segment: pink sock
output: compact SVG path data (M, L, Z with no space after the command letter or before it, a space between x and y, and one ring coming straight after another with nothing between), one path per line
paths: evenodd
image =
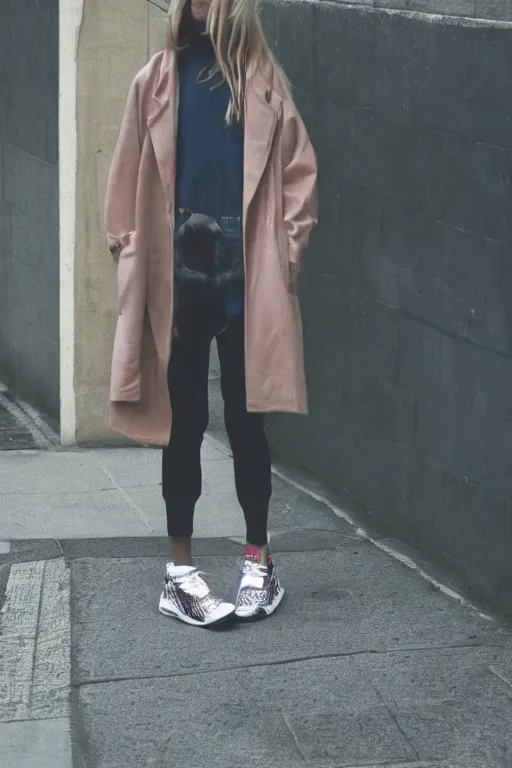
M266 565L268 561L268 546L259 547L248 544L245 545L244 552L244 556L255 559L260 564Z

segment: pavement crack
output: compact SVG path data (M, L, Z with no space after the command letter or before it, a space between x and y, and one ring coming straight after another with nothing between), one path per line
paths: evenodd
M138 519L148 528L152 535L156 535L157 531L153 527L143 511L135 502L128 492L117 482L115 478L96 451L92 451L91 454L96 460L114 488L121 496Z
M304 663L311 661L324 660L348 659L368 655L380 656L389 654L453 650L469 648L493 647L480 644L461 644L456 645L417 647L405 647L393 649L368 649L326 654L310 655L264 662L257 662L204 669L189 669L181 671L177 671L167 674L150 674L110 677L100 677L71 683L74 689L86 686L137 681L167 679L192 676L217 674L215 673L243 671L247 669L273 667Z
M61 541L58 539L53 539L60 552L60 556L65 560L66 560Z
M394 761L390 762L389 760L355 765L349 765L344 764L334 767L337 768L454 768L454 766L445 762L434 762L422 760L411 762L411 761L398 763Z
M286 727L291 735L294 741L297 750L301 756L303 761L305 765L308 765L308 761L300 745L297 737L289 722L289 720L287 716L283 710L279 709L281 715Z
M39 598L36 623L36 627L32 658L31 671L30 686L28 694L28 710L31 711L33 703L34 679L36 667L37 649L37 640L41 623L42 610L43 604L43 594L46 569L46 563L45 561L43 568L40 586Z
M382 705L388 713L410 749L411 749L415 759L420 761L421 757L417 750L411 741L409 737L400 724L396 713L389 705L384 698L377 686L371 684L373 689Z
M502 674L493 666L492 665L488 667L489 671L498 678L509 687L512 688L512 681L508 679Z

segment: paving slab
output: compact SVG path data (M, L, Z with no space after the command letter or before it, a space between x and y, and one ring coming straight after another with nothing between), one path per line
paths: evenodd
M143 514L122 494L116 490L67 493L51 492L36 494L9 493L0 495L0 539L69 538L104 536L134 536L153 535L154 531L144 518Z
M505 656L512 659L512 638L503 646L485 646L466 648L440 648L425 651L421 654L405 652L392 652L386 655L362 656L355 659L355 664L362 675L371 681L383 702L393 709L402 706L448 701L483 700L490 689L494 690L496 679L491 670ZM499 681L503 691L507 692L507 685ZM512 689L508 690L512 696Z
M18 722L0 723L0 748L1 764L7 768L71 768L72 763L70 725L68 717L55 719Z
M5 388L0 384L0 451L11 451L21 449L32 449L40 447L33 433L27 426L26 422L18 417L18 410L13 402L4 395Z
M404 708L400 706L393 714L399 727L416 752L425 758L432 760L449 758L457 768L477 767L488 768L509 768L512 763L512 702L496 681L483 700L448 701L417 704Z
M9 541L9 546L3 553L0 548L0 564L10 565L18 563L58 558L62 556L62 548L58 540L50 539L21 539Z
M194 535L204 538L209 538L230 536L243 537L245 533L245 526L243 514L238 504L234 491L230 493L219 493L205 484L204 492L196 507L194 518ZM144 514L153 530L159 535L167 535L165 508L160 485L148 487L136 487L128 488L127 492L135 504Z
M9 452L1 455L0 468L0 504L2 504L1 494L15 494L82 493L111 489L115 487L94 455L86 452L41 451L37 452Z
M195 535L204 538L229 536L242 537L245 532L243 516L237 501L234 487L232 462L227 452L222 450L206 438L202 448L203 480L203 494L197 506L194 523ZM108 450L95 450L95 455L115 484L123 489L137 508L141 510L149 522L152 529L158 535L167 535L166 527L165 508L161 490L161 451L154 449L136 449Z
M94 449L94 455L114 479L117 484L125 488L156 485L161 483L161 450L153 448L123 448L119 449ZM203 443L201 457L203 463L213 461L219 463L216 469L217 473L227 472L231 471L227 453L218 448L214 442L206 438ZM223 470L222 464L226 465L227 469Z
M510 653L509 648L504 648L501 652L500 657L492 664L491 671L500 678L503 682L507 684L511 691L512 696L512 653Z
M72 762L71 748L69 695L70 689L70 661L69 570L62 558L13 564L8 571L8 576L0 619L0 765L10 768L71 768Z
M492 671L504 658L512 659L512 645L509 641L503 648L492 647L441 649L414 654L404 652L375 656L359 656L354 663L367 680L371 681L381 700L389 709L416 752L426 759L433 760L449 757L455 766L497 766L507 768L512 764L512 688Z
M255 711L245 691L234 683L233 675L226 674L202 679L139 681L134 683L87 686L78 692L77 703L80 713L80 727L75 736L75 756L85 768L113 768L119 766L126 768L181 766L188 768L254 768L270 764L286 768L297 768L303 761L293 735L279 711L268 705L262 710Z
M213 767L248 768L269 764L293 768L304 764L327 768L337 768L376 761L388 763L406 760L416 756L386 708L382 706L370 685L360 676L348 660L326 660L251 670L230 671L189 677L83 686L78 693L83 737L78 747L83 755L94 754L94 763L85 760L83 764L104 768L121 764L128 767L141 765L181 765L191 768Z
M360 671L355 658L311 660L182 677L116 682L80 686L75 700L80 714L80 730L76 742L84 767L111 768L115 766L160 765L167 764L198 768L203 765L236 768L258 766L267 762L284 766L306 765L315 768L352 768L384 765L399 768L477 768L499 768L509 766L507 712L499 695L488 712L478 699L469 698L463 686L452 687L451 697L427 703L421 708L414 704L397 713L383 702L370 677ZM477 661L480 649L469 650ZM489 703L497 692L489 692ZM435 678L435 666L428 673ZM479 742L484 731L486 739Z
M363 544L357 547L309 554L281 554L278 561L287 592L282 608L272 621L248 627L239 626L223 633L193 632L186 626L159 616L157 606L163 576L164 560L76 560L72 562L73 653L75 682L161 675L170 675L246 666L249 659L251 664L278 663L285 660L340 654L380 653L395 649L413 649L490 644L504 647L509 637L494 625L435 591L415 574L398 565L370 545ZM212 585L219 594L231 595L238 567L237 557L198 559L199 567L208 573Z
M270 760L276 765L327 768L394 766L401 768L502 768L510 767L510 701L504 701L505 692L495 680L482 695L482 671L494 650L466 649L460 675L456 649L420 652L411 657L411 671L417 662L416 682L426 698L403 702L397 709L384 701L371 673L372 662L381 673L385 664L398 687L402 678L402 651L379 656L316 659L174 677L83 685L77 690L76 701L81 726L77 746L83 765L104 768L137 766L145 753L146 765L174 764L197 768L202 765L236 768L258 766ZM437 680L435 691L427 690L433 680ZM447 671L450 663L453 671L451 681ZM438 662L444 671L437 676Z
M5 600L0 617L0 722L56 718L69 715L68 700L70 677L69 570L62 559L16 564L11 567L5 594Z
M135 448L131 449L102 449L91 451L20 451L0 454L0 540L51 538L55 539L102 538L166 535L165 509L161 491L161 452L154 449ZM203 470L203 494L197 506L195 521L195 535L201 538L230 537L243 540L245 533L245 523L235 492L232 460L228 449L209 439L205 439L202 450ZM275 475L273 481L274 490L270 512L270 535L306 530L344 531L346 536L354 537L353 529L333 514L327 504L313 499Z
M1 622L0 689L0 721L4 722L18 720L28 719L30 712L30 698L34 656L36 647L39 609L45 566L45 562L35 562L21 566L13 566L10 573L6 591L5 601L0 618Z
M245 523L235 492L232 460L228 452L207 439L203 445L203 493L196 508L194 523L195 535L202 538L229 536L243 538L245 534ZM165 509L160 486L160 451L140 450L124 454L118 451L96 452L116 483L121 485L136 507L140 509L157 535L166 535ZM285 531L311 529L338 531L344 529L348 535L354 536L353 531L345 522L334 516L327 505L313 499L302 491L291 486L278 477L274 476L269 521L269 536Z

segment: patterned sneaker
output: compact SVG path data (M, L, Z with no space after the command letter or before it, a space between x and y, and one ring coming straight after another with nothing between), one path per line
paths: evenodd
M246 557L242 568L237 596L235 613L239 620L254 620L264 618L271 615L278 607L284 597L284 590L281 586L271 557L269 557L267 565L263 565L253 558Z
M235 606L212 596L209 588L195 567L176 567L170 562L167 566L164 587L160 600L159 609L162 614L176 618L190 625L203 627L215 625L225 621L234 614Z

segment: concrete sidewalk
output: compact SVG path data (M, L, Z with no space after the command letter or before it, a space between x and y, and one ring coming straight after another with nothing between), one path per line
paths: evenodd
M367 540L319 499L276 475L271 520L273 550L288 594L281 610L269 621L217 631L196 630L158 615L157 606L166 555L165 524L159 484L159 452L147 449L0 453L0 602L2 607L0 645L0 764L15 768L137 768L143 766L193 768L255 768L270 763L283 768L337 768L391 766L414 768L511 768L512 759L512 638L502 626L446 595ZM198 563L219 593L232 594L244 529L233 488L230 454L210 438L204 445L204 493L196 521Z

